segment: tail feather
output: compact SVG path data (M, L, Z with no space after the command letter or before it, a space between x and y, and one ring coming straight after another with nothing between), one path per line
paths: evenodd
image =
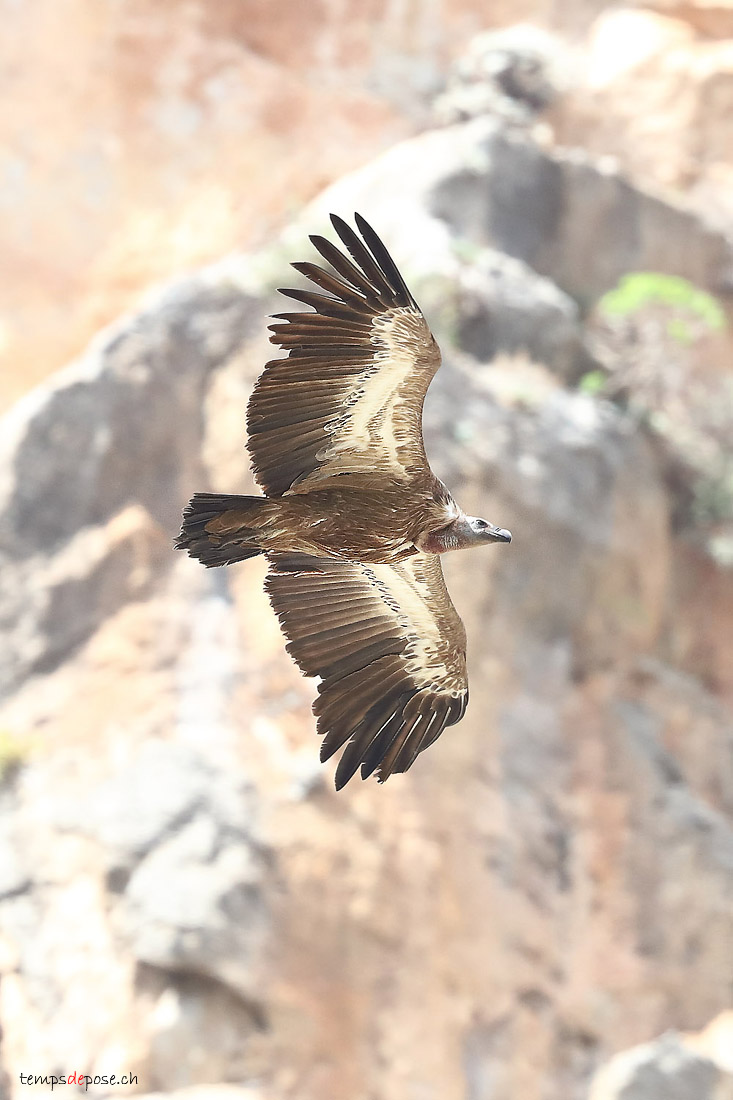
M257 555L263 551L257 543L257 524L247 525L248 512L254 518L267 498L220 494L196 493L184 510L181 530L174 544L176 549L187 550L190 556L198 559L208 568L231 564ZM214 531L207 531L207 526L228 512L232 513L232 526L221 525Z

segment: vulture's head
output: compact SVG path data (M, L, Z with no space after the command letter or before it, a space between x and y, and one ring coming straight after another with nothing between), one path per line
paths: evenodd
M507 530L495 526L482 518L466 516L467 540L463 545L473 545L488 542L510 543L512 538L511 533Z
M427 533L417 543L419 549L432 553L442 553L480 545L486 543L510 543L512 537L509 531L495 526L482 518L462 514L445 527L439 530Z

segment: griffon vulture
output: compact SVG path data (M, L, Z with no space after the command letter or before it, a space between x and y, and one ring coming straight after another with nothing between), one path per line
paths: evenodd
M248 446L256 478L265 495L259 497L197 493L186 508L177 545L209 567L229 564L263 553L269 562L266 590L288 641L287 649L305 674L321 677L315 709L323 761L346 745L335 773L339 789L360 769L363 779L376 771L380 781L409 768L420 753L463 716L468 698L464 628L446 590L439 556L447 551L511 540L510 532L465 514L428 465L422 435L422 408L428 386L440 364L439 349L422 314L381 239L359 214L355 215L359 235L337 215L331 219L346 252L319 235L310 239L333 271L308 263L293 264L318 290L285 289L281 292L313 310L276 315L270 339L288 354L265 365L247 407Z

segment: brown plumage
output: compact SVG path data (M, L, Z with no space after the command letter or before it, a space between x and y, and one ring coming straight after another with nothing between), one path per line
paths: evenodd
M271 564L265 587L289 642L287 648L305 674L321 677L315 706L323 761L346 744L335 775L338 789L360 768L363 779L376 770L381 781L394 772L407 770L420 752L463 715L468 700L464 628L445 587L439 554L485 542L510 542L509 533L464 513L429 467L422 438L422 408L427 389L440 364L440 353L426 322L383 243L357 213L358 234L335 215L331 221L349 256L318 235L310 238L333 272L306 262L292 265L320 289L281 291L314 311L277 314L270 339L289 353L268 363L256 384L247 411L248 447L263 497L196 494L187 507L177 545L208 566L225 565L263 552Z

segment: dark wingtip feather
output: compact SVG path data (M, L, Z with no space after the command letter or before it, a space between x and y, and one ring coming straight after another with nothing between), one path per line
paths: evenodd
M348 232L349 228L345 220L335 213L331 213L329 217L332 224L338 235L341 237L344 232Z
M387 248L374 229L361 214L355 212L354 216L355 222L366 244L388 280L396 291L402 293L406 298L408 303L416 309L419 309L397 266Z
M349 781L352 777L358 766L358 763L348 775L345 774L340 776L338 772L342 769L340 763L336 773L334 785L337 792L343 789L343 788Z

